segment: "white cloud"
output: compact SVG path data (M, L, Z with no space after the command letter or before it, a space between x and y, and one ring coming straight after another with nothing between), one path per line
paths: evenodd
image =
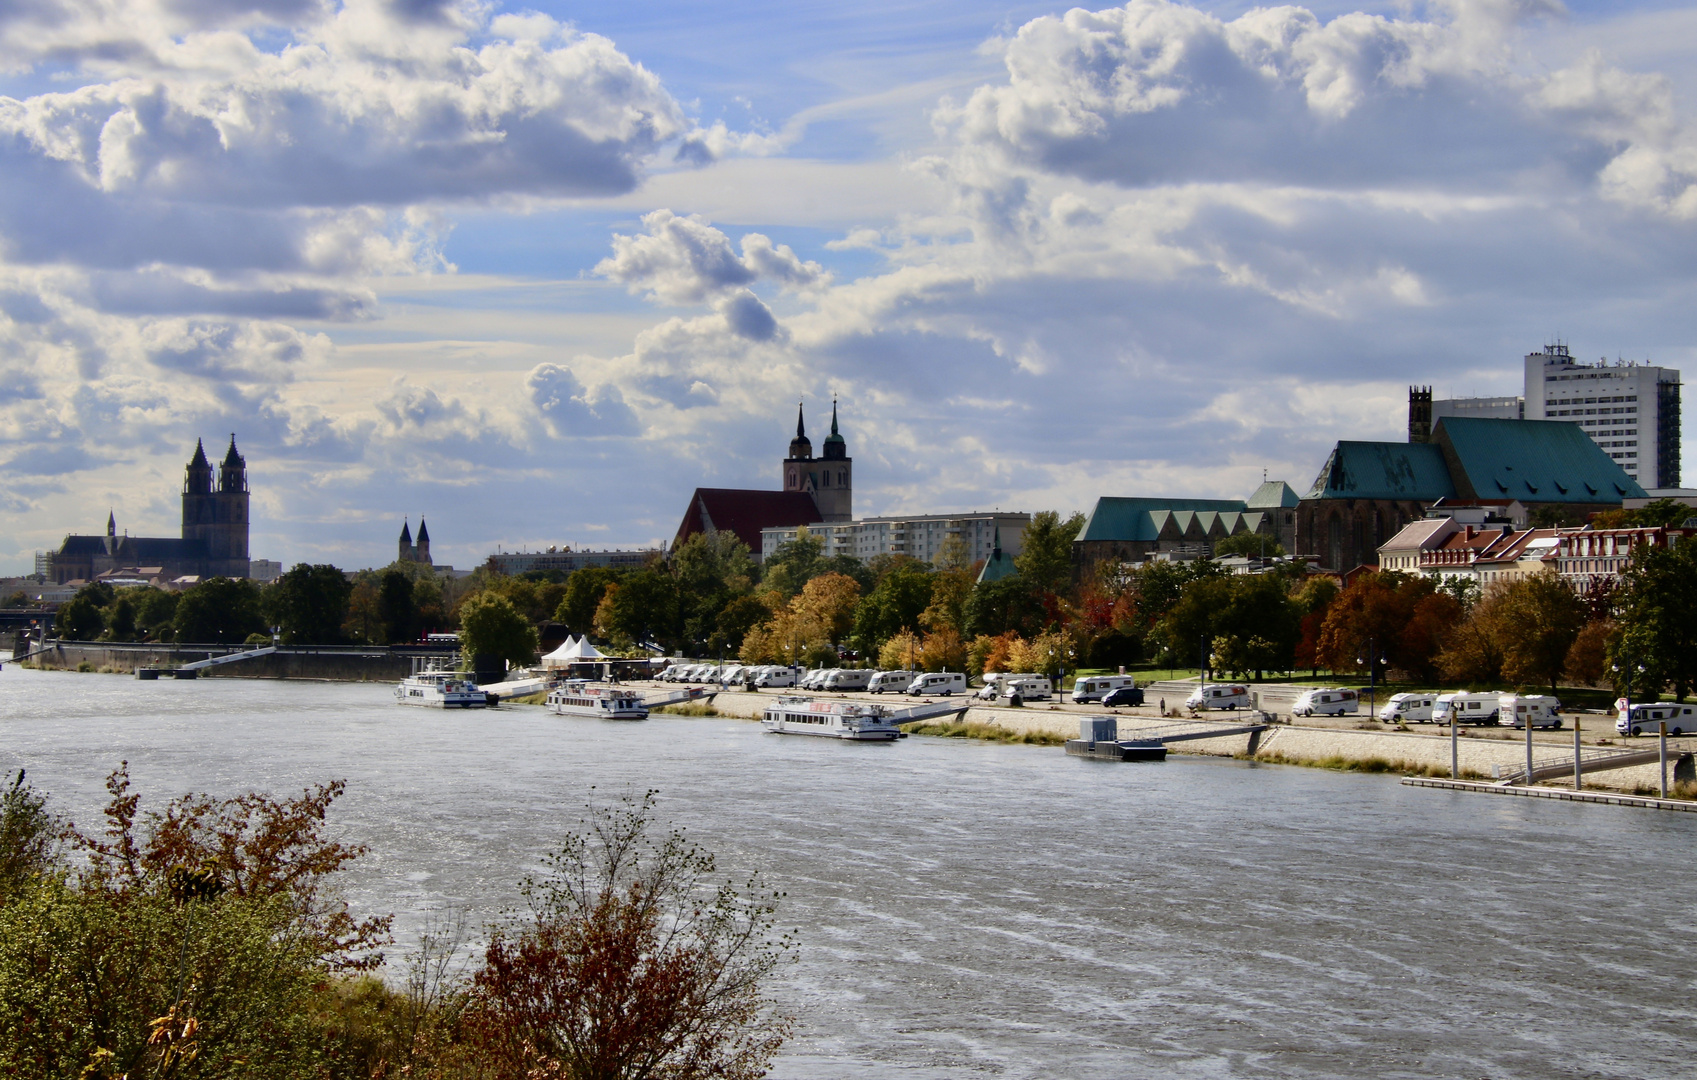
M647 213L642 219L646 233L634 236L615 234L613 241L614 255L597 264L595 272L627 286L634 293L645 293L652 299L673 305L694 304L746 291L745 287L761 280L773 281L788 289L808 290L829 284L830 276L818 263L801 260L788 246L777 245L759 232L744 235L740 257L727 235L697 215L682 217L665 208Z

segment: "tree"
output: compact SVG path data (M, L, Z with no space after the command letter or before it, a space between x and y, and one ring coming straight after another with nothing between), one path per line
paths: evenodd
M386 569L378 583L377 616L385 644L401 644L416 641L420 635L419 617L414 597L414 584L412 579L399 569Z
M460 609L461 632L460 637L462 652L467 662L475 664L478 657L489 656L521 666L533 663L539 648L539 639L535 627L513 608L512 604L505 597L480 592L466 599Z
M967 660L967 648L956 628L943 626L926 635L921 644L919 653L922 671L964 671Z
M1048 631L1028 641L1015 639L1009 644L1008 661L1009 669L1016 672L1034 672L1042 676L1058 681L1065 669L1073 666L1073 649L1065 634L1057 631Z
M176 609L182 594L149 586L133 590L136 596L137 626L147 637L156 640L167 640L171 637Z
M1466 617L1452 632L1443 650L1436 659L1437 668L1448 678L1477 685L1497 682L1501 679L1503 660L1503 643L1514 630L1504 617L1503 602L1504 590L1498 586L1485 591Z
M1584 603L1553 573L1539 573L1509 582L1503 600L1503 620L1512 629L1503 642L1503 674L1510 682L1547 684L1554 695L1569 652L1585 623Z
M61 605L54 617L55 634L62 639L81 641L95 641L104 632L105 624L104 612L91 596L85 595L85 589Z
M826 571L823 540L810 534L804 525L798 531L797 539L780 544L769 558L764 561L763 582L787 598L796 595L808 581Z
M1564 671L1571 682L1589 686L1601 685L1607 669L1609 636L1615 631L1615 624L1608 620L1594 620L1587 622L1575 639L1565 659Z
M252 634L263 634L267 627L261 608L261 597L258 587L249 580L215 577L183 591L174 616L175 641L188 643L235 644L243 642Z
M860 585L849 576L830 571L810 580L790 604L797 618L809 627L811 635L831 644L836 644L844 640L851 629L860 598Z
M958 634L966 629L966 605L974 589L973 577L963 569L940 569L934 573L930 603L919 616L919 625L933 631L945 628L954 629Z
M677 582L682 606L683 632L688 641L722 647L728 643L735 649L747 628L742 626L733 643L719 631L720 616L729 604L750 591L758 571L747 545L728 529L693 534L673 551L670 562L671 571Z
M1277 539L1264 533L1243 532L1235 535L1223 538L1214 545L1213 555L1215 559L1231 556L1241 556L1275 558L1282 558L1287 554Z
M879 667L884 670L917 670L923 656L923 643L917 634L910 630L902 630L884 640L878 652Z
M136 631L136 611L133 601L126 595L120 595L106 614L106 636L108 640L119 641L130 641L134 639Z
M898 565L889 571L860 605L855 616L853 636L859 651L868 655L877 653L883 642L898 632L918 628L920 616L930 604L934 576L920 564L911 562Z
M25 782L25 771L20 769L11 783L0 796L0 907L33 880L49 872L56 860L64 826L47 808L47 798Z
M386 644L386 636L381 619L378 588L371 581L362 579L355 582L350 594L347 613L342 630L343 637L368 644Z
M1054 510L1035 513L1021 535L1021 551L1014 559L1014 567L1031 586L1045 593L1061 593L1067 588L1072 572L1072 545L1085 524L1084 515L1075 513L1063 521Z
M332 644L342 640L342 627L347 618L353 585L339 568L325 564L313 566L302 562L283 575L265 591L266 608L284 643L291 645Z
M1018 573L998 580L976 584L961 608L966 633L976 636L998 636L1011 633L1024 637L1038 633L1046 623L1047 613L1037 592Z
M494 934L475 979L468 1028L500 1078L546 1077L564 1080L635 1080L652 1077L673 1080L754 1080L764 1072L790 1030L790 1020L778 1014L762 988L774 971L793 955L793 942L775 931L776 894L762 891L757 874L740 885L718 880L715 859L676 831L655 835L652 791L639 802L627 800L615 810L593 810L581 829L545 860L546 873L523 884L530 915Z
M715 621L714 629L708 640L715 649L722 648L735 652L739 651L750 630L771 618L772 611L762 600L752 595L743 595L731 600L719 613Z
M596 632L620 647L653 641L670 644L677 641L680 601L678 585L673 576L658 570L644 568L626 575L616 587L605 593L594 623Z
M594 617L607 590L619 580L621 572L607 567L585 567L572 573L567 582L566 591L555 611L554 618L565 626L572 634L583 635L594 632Z

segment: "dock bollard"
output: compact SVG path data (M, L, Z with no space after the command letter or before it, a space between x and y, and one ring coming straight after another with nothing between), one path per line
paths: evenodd
M1581 755L1582 751L1581 734L1581 723L1576 716L1574 726L1574 750L1575 754L1574 773L1574 787L1576 791L1582 790L1582 774Z
M1659 725L1660 796L1664 800L1668 798L1667 768L1667 723L1663 720Z
M1530 788L1533 784L1533 725L1531 715L1526 715L1523 719L1525 734L1525 744L1526 766L1525 784Z
M1459 728L1453 715L1451 721L1452 780L1459 780L1458 751L1458 734Z

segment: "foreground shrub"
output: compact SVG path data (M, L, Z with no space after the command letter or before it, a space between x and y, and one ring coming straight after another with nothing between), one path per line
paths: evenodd
M742 1079L762 1076L790 1029L761 991L762 981L791 954L792 940L774 931L775 894L761 893L755 876L740 886L712 882L715 860L674 830L660 837L652 829L653 792L638 802L627 800L614 810L593 810L584 831L547 859L548 873L524 884L531 917L496 932L474 981L468 1015L470 1039L496 1077L513 1080L623 1080L641 1077Z

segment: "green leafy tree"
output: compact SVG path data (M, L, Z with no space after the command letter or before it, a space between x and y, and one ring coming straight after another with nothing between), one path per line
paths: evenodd
M28 885L51 871L56 861L64 828L63 824L47 807L48 799L25 782L25 772L21 768L0 796L0 907Z
M770 619L772 614L771 609L755 595L744 595L731 600L717 616L713 633L708 637L708 644L715 651L721 648L728 653L739 653L750 631Z
M821 538L811 535L804 526L798 532L797 539L780 544L770 557L765 560L763 570L763 584L780 592L786 599L799 593L809 580L827 571L827 561L823 554L824 542Z
M999 580L976 584L961 608L966 633L974 637L998 637L1011 632L1027 639L1042 631L1047 619L1047 613L1041 598L1022 576L1016 573Z
M1617 595L1619 631L1609 650L1610 666L1618 678L1643 671L1630 681L1637 696L1649 697L1671 682L1677 699L1682 700L1697 682L1697 631L1690 613L1697 598L1697 543L1682 541L1670 547L1640 545L1625 575L1625 586Z
M594 633L594 620L596 612L608 588L616 583L621 575L619 571L605 567L585 567L572 573L568 580L565 593L554 614L554 618L575 635Z
M101 607L90 597L80 592L61 605L54 617L54 631L61 639L81 641L97 640L105 630L105 614Z
M420 635L420 622L414 594L414 581L405 572L398 569L387 569L382 574L378 585L377 617L386 644L409 643L417 640Z
M106 636L109 641L133 641L136 635L137 621L135 605L129 596L120 594L106 613Z
M678 639L680 600L678 585L672 576L662 571L647 568L625 575L616 589L607 594L597 614L595 628L603 637L624 647L651 641L670 645Z
M917 563L906 563L891 569L860 604L855 615L853 637L857 648L863 655L875 655L884 641L902 630L918 628L920 617L930 604L934 582L932 574Z
M1014 557L1014 565L1020 576L1031 586L1044 593L1065 593L1071 580L1073 543L1085 524L1084 515L1076 513L1063 520L1054 510L1035 513L1021 535L1021 552Z
M460 607L460 640L463 655L468 663L476 663L478 657L489 656L521 666L535 661L539 648L539 638L536 628L503 596L485 592L475 594L465 600Z
M691 643L704 644L711 649L739 647L747 626L732 637L720 632L719 624L722 614L734 600L749 594L758 573L747 545L728 529L693 534L673 552L670 563L679 590L684 637Z
M235 644L245 642L250 635L263 633L267 630L258 587L249 580L214 577L183 592L174 615L175 640L186 643Z
M280 627L281 640L288 645L332 644L342 640L342 628L347 618L353 583L335 566L324 564L314 566L302 562L283 575L265 591L266 609L273 625Z
M181 593L150 587L135 590L136 595L137 626L147 637L156 640L166 640L171 637L177 604L180 600Z

